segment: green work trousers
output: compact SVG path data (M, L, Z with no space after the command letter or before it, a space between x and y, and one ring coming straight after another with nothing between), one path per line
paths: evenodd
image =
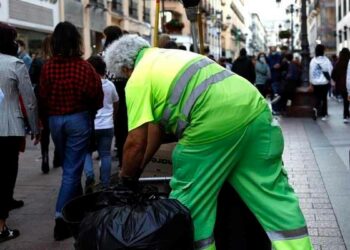
M194 223L195 233L195 249L215 250L215 242L213 236L213 232L216 216L216 210L218 194L224 182L228 182L232 185L261 224L271 240L273 248L277 250L308 250L313 249L307 230L304 217L300 209L298 200L293 189L289 184L286 172L283 167L282 158L284 143L281 128L268 109L261 113L258 117L243 129L221 140L202 145L177 145L173 152L173 177L170 184L172 189L170 197L177 199L190 209Z

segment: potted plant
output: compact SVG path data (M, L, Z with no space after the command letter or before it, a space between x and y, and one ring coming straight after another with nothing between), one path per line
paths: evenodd
M165 23L165 28L168 33L181 33L181 31L184 27L184 23L179 21L180 20L174 19L170 20L169 22Z

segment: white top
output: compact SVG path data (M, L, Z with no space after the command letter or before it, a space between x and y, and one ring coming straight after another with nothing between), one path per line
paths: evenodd
M329 82L326 78L323 73L323 71L328 72L330 76L332 72L333 68L332 64L329 59L325 56L319 56L314 58L313 58L310 63L310 68L309 72L310 80L311 84L316 85L325 85L329 83Z
M119 97L117 93L116 89L113 83L107 79L102 79L102 84L104 95L103 108L99 109L96 115L95 120L95 128L96 130L101 129L107 129L112 128L114 127L113 118L113 105L114 103L119 101Z

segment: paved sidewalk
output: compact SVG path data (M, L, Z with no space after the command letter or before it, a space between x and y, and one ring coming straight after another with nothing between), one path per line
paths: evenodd
M340 103L330 102L330 120L326 122L319 121L315 122L310 119L282 118L280 120L285 138L285 149L284 156L285 166L288 171L290 180L300 199L301 205L307 221L312 240L316 249L323 250L337 250L346 249L346 244L350 250L350 213L348 213L350 182L348 163L348 150L350 146L350 125L343 125L340 113L342 107ZM15 199L23 199L26 205L22 208L11 212L8 224L14 228L18 228L21 232L21 236L14 240L0 244L0 250L40 250L73 249L73 240L69 239L62 242L53 241L54 208L60 182L61 169L50 169L49 175L43 175L40 170L39 147L35 147L28 143L28 150L20 156L20 167L15 194Z
M302 209L306 219L310 235L315 248L321 250L342 249L346 249L344 241L331 203L320 172L303 124L304 119L285 119L280 123L282 124L285 138L285 143L284 162L289 175L290 181L298 195Z

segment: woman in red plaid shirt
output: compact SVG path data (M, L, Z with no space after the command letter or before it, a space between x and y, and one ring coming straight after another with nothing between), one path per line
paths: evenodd
M46 62L41 72L39 92L39 108L42 118L48 117L53 140L58 153L63 163L63 168L62 181L56 205L54 236L55 240L62 240L71 236L70 231L62 218L62 208L68 201L77 196L82 194L81 177L83 169L85 155L87 154L89 140L92 129L92 123L97 110L103 106L103 92L101 82L99 77L91 65L82 59L82 42L80 34L74 25L68 22L61 22L56 27L52 36L51 44L53 57Z

